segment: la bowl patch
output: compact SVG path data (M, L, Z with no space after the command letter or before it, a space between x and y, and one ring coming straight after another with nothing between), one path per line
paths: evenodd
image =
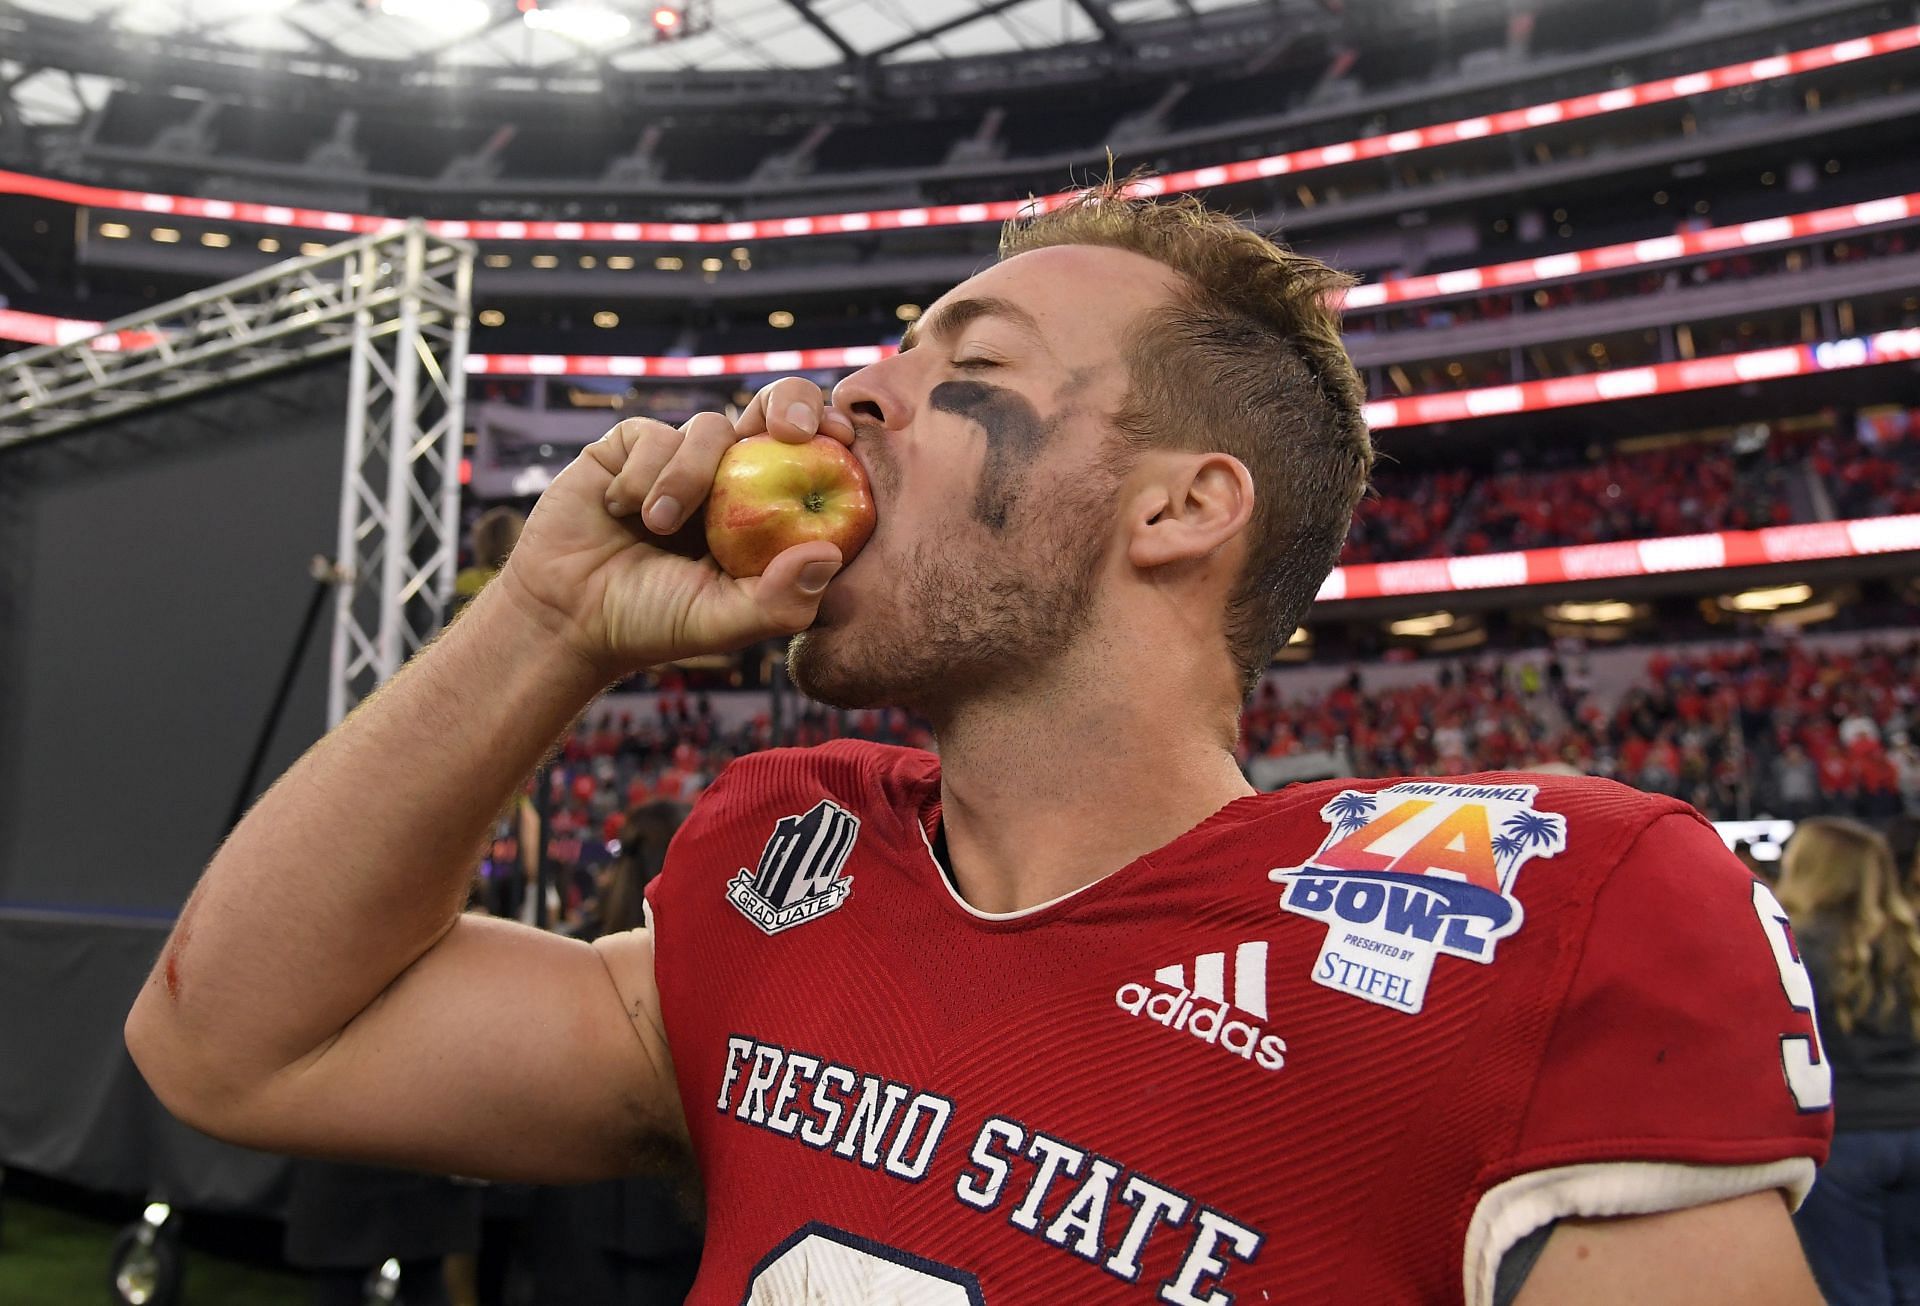
M1536 785L1476 785L1414 780L1373 792L1345 790L1324 806L1320 815L1331 827L1319 849L1300 866L1273 869L1268 877L1283 886L1280 908L1330 925L1311 977L1323 985L1408 1014L1420 1012L1436 956L1443 954L1486 965L1494 957L1497 943L1520 929L1524 912L1512 889L1520 868L1534 857L1553 857L1566 848L1565 816L1535 810Z

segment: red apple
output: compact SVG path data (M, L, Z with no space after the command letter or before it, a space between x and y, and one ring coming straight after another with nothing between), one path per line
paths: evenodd
M759 434L736 442L721 458L706 506L705 532L708 549L725 572L737 578L761 575L777 554L796 544L825 539L839 546L844 566L865 545L875 527L876 513L865 468L842 442L822 435L802 445Z

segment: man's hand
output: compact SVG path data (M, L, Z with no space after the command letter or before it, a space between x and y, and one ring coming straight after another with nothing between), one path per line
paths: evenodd
M813 621L823 590L843 560L836 546L821 540L795 546L778 555L760 577L733 580L704 551L699 514L723 454L736 440L763 432L798 444L824 433L851 444L853 432L847 416L829 407L816 384L789 377L763 388L736 423L717 413L699 414L677 429L645 418L625 420L581 453L543 494L498 582L522 609L559 636L607 679L682 657L729 650L803 629Z

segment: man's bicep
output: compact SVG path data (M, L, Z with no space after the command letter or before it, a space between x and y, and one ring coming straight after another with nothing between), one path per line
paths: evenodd
M650 980L650 944L643 933L604 949L502 920L466 915L329 1044L283 1073L242 1116L252 1146L477 1177L551 1183L585 1182L670 1164L685 1135Z
M1514 1301L1514 1306L1613 1306L1624 1301L1649 1306L1820 1306L1822 1300L1802 1253L1782 1190L1773 1189L1719 1202L1657 1214L1602 1220L1566 1219L1557 1224Z

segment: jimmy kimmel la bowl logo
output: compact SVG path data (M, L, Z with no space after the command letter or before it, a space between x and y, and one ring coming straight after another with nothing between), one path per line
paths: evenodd
M756 870L742 868L726 889L727 900L765 934L772 935L814 919L843 905L850 893L852 877L839 874L853 849L859 826L858 818L829 800L822 800L804 814L782 817L764 848Z

